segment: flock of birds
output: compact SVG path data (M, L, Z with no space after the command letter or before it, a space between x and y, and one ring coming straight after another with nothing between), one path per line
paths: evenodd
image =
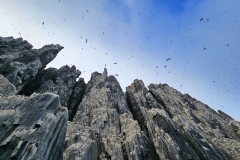
M174 55L168 55L170 56L165 56L165 58L161 61L162 63L162 67L158 65L157 66L153 64L150 62L145 62L140 66L138 66L138 68L136 72L139 73L144 70L147 70L146 67L154 67L154 72L155 70L156 75L160 75L159 71L163 69L167 70L167 74L168 73L174 74L172 70L170 69L178 67L175 64L178 58L179 57L174 57ZM152 51L145 48L141 45L140 44L138 49L137 47L137 51L133 48L131 47L131 43L129 40L128 45L130 48L128 52L128 58L127 56L125 62L126 67L132 67L132 62L135 61L142 61L144 58L144 54L146 53L151 55ZM84 37L83 35L79 36L88 47L82 46L84 44L81 44L82 50L80 54L82 54L83 60L89 59L93 60L94 54L98 52L97 47L89 47L92 43L91 37L94 37L94 34L90 33L88 37L82 38ZM108 21L108 26L109 26L117 32L115 33L110 33L107 31L99 31L99 32L103 37L104 40L108 36L115 37L118 31L118 26L109 22ZM51 22L47 19L39 23L40 24L47 30ZM105 63L105 68L108 64L112 67L112 65L119 65L122 63L111 61L113 62L102 62ZM75 14L83 20L83 19L87 19L84 22L88 21L87 17L84 13L84 16L79 13L81 12L76 12L78 13L73 13ZM71 37L67 35L67 34L64 29L65 28L60 28L63 30L61 34L62 38L64 35L64 38L71 39ZM211 23L210 18L199 17L198 22L203 23L205 19L206 22L210 21ZM70 25L74 25L70 17L69 19L65 20L64 18L64 23L68 23ZM65 60L69 59L72 57L61 54ZM88 14L90 13L91 9L85 9L85 13ZM153 10L148 13L154 17L156 17L156 14L153 14ZM123 36L128 37L129 32L125 31ZM180 83L178 87L183 88L184 84L185 83ZM103 22L104 24L104 20L99 20L99 27ZM151 32L149 32L149 35L145 38L151 39ZM204 51L208 48L206 46L202 46L202 50ZM56 24L59 28L60 24L56 22L52 22L52 24ZM109 56L111 53L106 52L104 56ZM117 45L115 41L111 41L112 45ZM96 63L102 61L98 59L93 62ZM225 43L227 44L223 46L228 48L229 44L230 43ZM181 77L182 81L183 82L184 82L184 78L186 79L186 77ZM143 15L139 12L135 14L138 14L139 16ZM48 31L48 32L49 37L52 31ZM214 80L211 82L216 83L217 81L218 80ZM21 32L18 32L20 37L21 36L22 36ZM73 45L77 46L77 42L73 44L70 44ZM186 63L188 64L190 63L189 59ZM119 73L117 74L113 74L118 77ZM173 44L173 40L171 40L170 43ZM93 51L91 55L89 50ZM98 26L96 26L96 30L98 30ZM136 52L140 52L137 56ZM99 64L98 67L101 67L101 64ZM57 2L61 3L61 0ZM101 5L104 5L103 1ZM55 36L53 32L52 36ZM184 71L187 68L183 68ZM125 76L128 74L126 70L126 74ZM170 61L174 61L175 62L170 62ZM198 63L196 62L191 62L194 63ZM86 72L86 69L83 71ZM48 10L46 7L46 11ZM85 52L89 54L83 53ZM72 10L72 8L69 9ZM6 12L3 13L6 14ZM158 13L161 14L161 12ZM186 47L185 44L184 47ZM237 100L234 101L237 102ZM59 36L59 31L58 34Z

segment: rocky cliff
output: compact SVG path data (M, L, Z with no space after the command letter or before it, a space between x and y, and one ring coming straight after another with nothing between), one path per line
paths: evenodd
M11 37L4 38L0 37L0 159L47 159L66 160L83 159L87 160L104 159L132 159L140 160L146 159L173 160L192 159L197 160L206 159L223 160L227 159L240 160L240 123L221 111L216 112L208 106L186 94L181 93L165 84L150 84L147 88L142 81L137 79L123 92L116 78L108 75L106 67L102 73L94 72L87 84L79 77L81 72L74 67L64 66L58 69L54 68L45 69L46 65L54 59L63 48L59 45L47 45L39 49L33 49L32 45L21 38L15 39Z

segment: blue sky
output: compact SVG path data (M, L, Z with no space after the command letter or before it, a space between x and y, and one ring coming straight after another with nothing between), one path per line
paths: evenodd
M240 12L238 6L240 6L240 1L236 0L229 1L225 0L212 1L206 0L199 1L195 0L100 0L59 0L18 0L17 2L13 0L0 0L0 36L4 37L9 36L16 38L21 37L31 43L35 48L39 48L46 44L59 44L65 47L54 60L47 67L54 67L58 68L64 65L75 65L82 73L81 75L87 83L93 71L102 72L106 63L109 75L119 74L117 78L121 85L123 90L132 83L134 79L142 79L146 86L152 83L165 83L178 90L183 93L187 93L216 110L220 109L234 118L240 121L240 74L240 65L239 61L240 57L240 31L239 27L240 23ZM172 60L166 61L167 58Z

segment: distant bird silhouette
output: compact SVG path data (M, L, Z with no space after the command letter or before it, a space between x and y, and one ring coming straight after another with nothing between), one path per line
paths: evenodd
M229 44L225 45L228 46L229 46Z
M166 61L172 60L171 59L171 58L167 58Z
M90 12L88 10L85 11Z
M115 76L120 76L117 74L115 74Z
M20 37L21 35L21 33L19 32Z
M202 21L204 19L202 18L199 20Z
M206 50L205 46L203 50Z
M41 23L44 25L44 22Z
M166 68L168 66L165 65L164 67Z
M86 44L88 42L87 38L86 40Z
M209 19L206 20L209 21Z
M118 64L116 62L113 64Z

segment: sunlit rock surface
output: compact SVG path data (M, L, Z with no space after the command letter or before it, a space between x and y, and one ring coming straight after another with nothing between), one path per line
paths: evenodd
M153 146L151 142L141 129L137 121L134 121L133 117L129 109L123 92L114 76L107 76L107 71L105 68L102 74L95 72L92 74L91 79L87 84L83 99L72 122L69 122L67 133L64 155L64 159L75 159L83 157L85 159L96 159L96 157L103 159L158 159ZM80 152L76 152L77 149Z
M55 58L59 51L63 48L59 45L47 45L40 49L33 49L32 45L21 38L15 39L11 37L4 38L0 37L0 159L61 160L93 160L102 159L123 160L127 159L132 160L205 160L240 160L240 122L236 121L225 113L219 110L218 113L206 105L187 94L183 94L165 84L150 84L147 89L142 81L137 79L123 92L116 78L108 74L106 67L102 73L94 72L86 85L84 79L79 77L81 73L75 66L64 66L58 69L54 68L45 69L46 65Z

